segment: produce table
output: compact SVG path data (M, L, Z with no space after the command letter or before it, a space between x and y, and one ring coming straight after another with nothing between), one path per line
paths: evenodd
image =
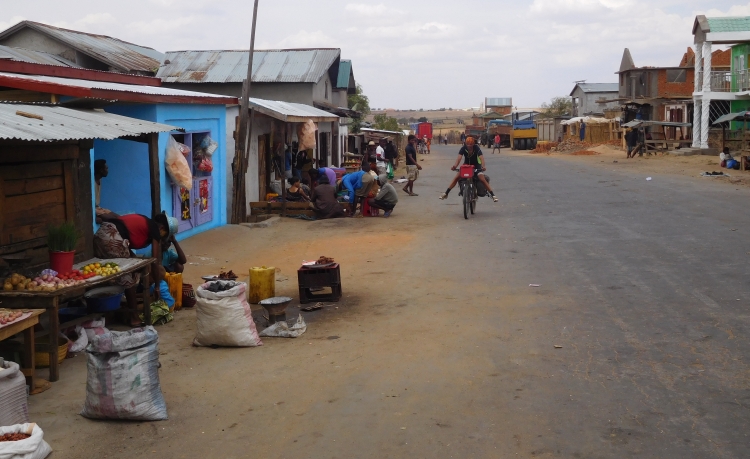
M34 336L33 328L39 321L39 316L46 311L43 309L35 309L29 311L30 315L20 320L7 325L0 328L0 341L10 338L18 333L23 332L24 338L24 360L21 365L22 372L25 376L31 392L38 393L36 390L35 371L35 359Z
M120 266L121 272L108 277L93 277L82 284L57 290L53 292L21 291L0 291L0 307L11 309L19 309L40 308L45 310L49 316L50 354L49 379L52 383L59 380L58 348L56 337L60 334L60 326L58 313L59 305L69 300L83 296L86 291L94 287L111 282L127 274L141 272L141 283L143 287L144 317L146 324L151 323L150 294L150 282L149 278L151 264L156 260L152 258L128 258L126 259L112 259L103 261L113 261ZM79 266L102 261L97 258L75 265Z

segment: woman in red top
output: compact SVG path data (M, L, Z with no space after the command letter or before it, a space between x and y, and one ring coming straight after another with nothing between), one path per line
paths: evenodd
M120 216L108 215L102 216L103 222L94 237L94 250L95 256L102 259L115 258L128 258L136 256L131 250L145 249L151 245L152 257L157 258L151 272L156 272L156 267L161 265L162 251L160 241L172 235L177 232L177 220L162 213L151 219L143 215L133 214ZM137 307L136 288L140 280L140 273L132 273L120 277L118 281L125 289L125 294L128 306L130 310L132 326L140 326L144 325L139 318ZM157 301L159 298L159 292L156 288L155 293ZM161 279L157 279L157 286L161 280Z

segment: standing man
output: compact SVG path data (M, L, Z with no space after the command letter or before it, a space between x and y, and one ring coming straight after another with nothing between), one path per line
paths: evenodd
M465 144L466 139L466 135L465 133L461 133L460 139L463 145L464 144Z
M427 154L430 154L431 152L431 140L426 134L424 137L424 141L426 145L427 149Z
M416 148L417 139L415 135L409 135L408 140L409 144L405 147L406 155L407 178L408 182L402 190L411 196L419 196L413 192L413 186L418 177L418 171L423 168L418 164Z
M377 175L379 176L386 173L387 160L385 154L387 144L387 140L384 138L379 139L379 144L376 149L376 167Z
M499 134L496 134L494 138L494 143L492 153L493 154L495 153L493 152L497 149L499 153L501 152L500 145L501 138L500 138Z
M292 155L291 146L285 145L284 157L285 177L287 179L292 177Z
M118 215L113 213L109 210L101 207L100 202L101 179L108 177L108 166L105 159L99 159L94 161L95 194L95 207L97 223L101 223L101 216L108 215L112 218L120 217Z

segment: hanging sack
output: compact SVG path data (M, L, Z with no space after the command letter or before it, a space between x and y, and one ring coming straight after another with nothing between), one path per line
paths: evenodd
M190 166L183 152L186 147L189 153L189 147L178 142L170 135L168 142L165 161L165 167L175 184L188 190L192 190L192 174Z
M262 345L253 320L250 307L246 299L247 284L241 282L227 281L213 281L199 286L197 290L197 306L196 310L197 330L193 345L198 346L219 346L250 347ZM213 292L208 289L218 286L228 289L221 291Z
M25 424L17 424L4 427L0 427L0 436L8 434L21 434L30 435L30 437L21 440L0 442L0 459L44 459L52 452L51 448L43 438L44 433L41 428L34 423L27 423Z
M158 334L152 326L140 327L125 332L111 331L93 337L88 347L86 398L81 415L91 419L114 419L144 421L167 420L167 409L160 386L158 369L159 365Z
M299 150L315 149L316 145L316 137L315 133L317 130L317 126L311 119L303 123L299 123L297 127L297 134L299 145Z

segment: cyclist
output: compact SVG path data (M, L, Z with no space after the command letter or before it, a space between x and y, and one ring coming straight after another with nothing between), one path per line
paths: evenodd
M475 143L475 139L470 136L466 138L465 145L459 152L453 167L450 170L456 171L462 158L464 159L464 165L472 165L477 171L477 178L483 183L494 202L499 202L484 175L486 168L481 149ZM447 190L440 197L441 200L446 200L451 190L455 187L458 182L460 177L460 172L454 178Z

